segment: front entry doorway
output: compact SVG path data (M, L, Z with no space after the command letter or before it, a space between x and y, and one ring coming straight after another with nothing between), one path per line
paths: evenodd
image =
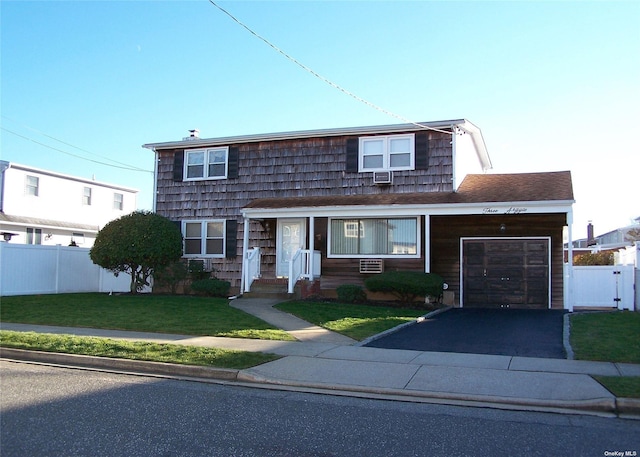
M462 244L463 278L463 307L470 307L495 308L493 307L514 308L548 309L550 301L549 292L550 269L549 238L504 238L502 239L463 239Z
M302 218L294 219L278 219L277 228L276 265L276 275L279 277L289 277L289 266L292 255L299 249L304 249L306 246L306 219Z

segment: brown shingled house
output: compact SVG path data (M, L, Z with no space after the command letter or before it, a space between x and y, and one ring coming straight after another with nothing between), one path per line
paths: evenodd
M415 124L347 128L201 139L195 134L181 141L144 145L157 153L155 211L180 223L184 234L184 258L199 259L215 268L218 278L229 280L240 293L250 292L256 281L287 282L289 293L300 280L311 284L324 293L342 283L360 283L368 276L386 270L414 270L438 273L445 278L456 306L494 307L563 308L563 229L568 223L574 203L570 172L510 174L483 174L492 167L480 130L465 119Z

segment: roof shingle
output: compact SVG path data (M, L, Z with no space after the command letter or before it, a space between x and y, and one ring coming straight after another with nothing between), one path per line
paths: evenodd
M492 202L562 201L574 201L570 171L552 172L509 174L475 174L467 175L456 192L404 193L397 193L370 195L331 196L257 199L250 202L244 208L259 208L263 209L338 206L368 206L454 204L462 204Z

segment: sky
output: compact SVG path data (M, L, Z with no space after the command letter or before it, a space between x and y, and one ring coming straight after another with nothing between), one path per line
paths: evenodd
M283 56L207 0L189 1L0 1L1 160L139 189L138 208L152 210L154 152L142 148L142 144L180 140L196 127L203 138L302 130L376 125L466 118L481 129L493 166L490 174L571 170L575 197L573 239L585 237L587 222L592 221L597 235L632 223L640 214L638 176L640 157L640 2L619 1L218 1L214 2L269 42L325 78L383 110L378 110L336 89Z

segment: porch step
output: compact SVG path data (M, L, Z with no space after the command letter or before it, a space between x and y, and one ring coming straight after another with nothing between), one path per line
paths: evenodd
M273 298L286 299L290 298L288 291L288 280L279 278L261 278L256 280L252 283L250 292L242 294L244 297L251 298Z

